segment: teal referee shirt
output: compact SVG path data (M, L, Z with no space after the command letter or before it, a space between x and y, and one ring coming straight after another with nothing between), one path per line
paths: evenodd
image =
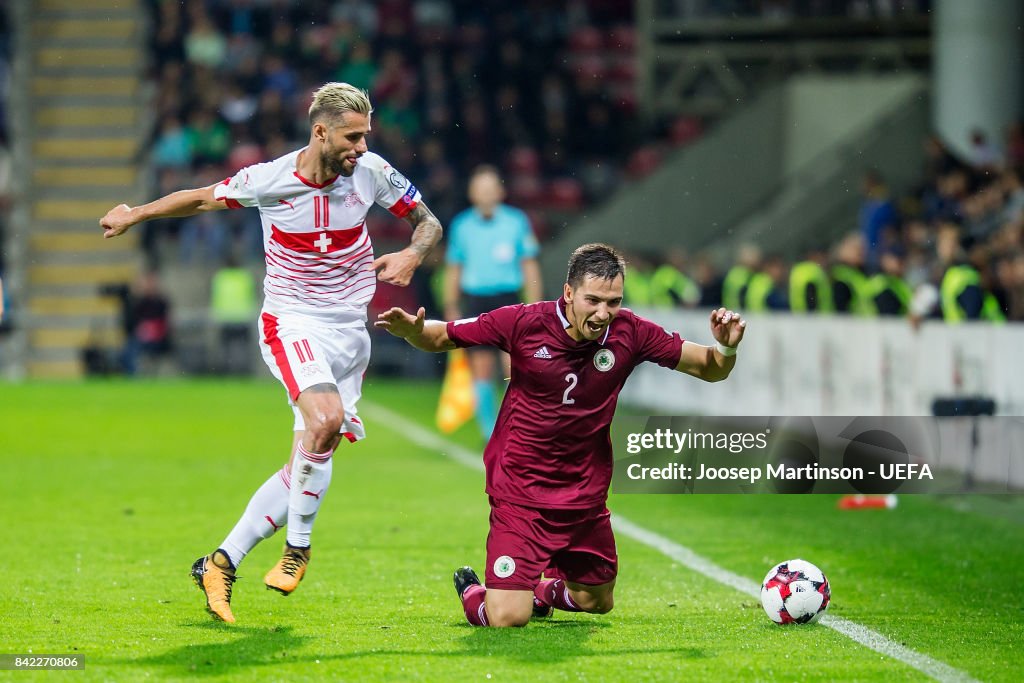
M491 218L487 219L475 208L466 209L454 217L449 225L449 242L446 254L446 262L462 266L460 286L464 293L475 296L489 296L519 291L523 286L522 259L535 258L539 252L539 246L532 232L528 218L523 211L500 203Z

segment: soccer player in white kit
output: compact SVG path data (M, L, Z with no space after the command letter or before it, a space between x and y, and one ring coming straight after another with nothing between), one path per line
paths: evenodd
M194 562L191 575L207 597L207 608L215 618L235 622L229 603L238 564L256 544L287 525L287 537L282 559L265 575L265 585L286 595L292 592L304 575L310 556L310 531L331 479L332 454L343 437L352 443L366 436L356 410L371 345L365 325L367 304L374 295L376 280L407 286L415 270L441 237L443 227L423 202L416 187L366 145L372 110L367 93L345 83L327 83L316 91L309 111L311 130L308 146L269 162L244 168L218 185L176 192L139 207L115 206L99 221L106 238L118 236L137 223L156 218L189 216L211 210L257 207L261 215L266 259L265 299L259 322L262 354L273 375L284 384L295 415L295 435L289 462L256 490L243 515L218 549ZM374 202L414 226L409 248L375 258L364 218Z

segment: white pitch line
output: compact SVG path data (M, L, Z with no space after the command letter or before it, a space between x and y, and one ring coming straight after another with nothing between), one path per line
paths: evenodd
M976 681L966 673L893 641L879 633L845 618L825 614L819 619L820 623L875 651L901 662L940 681L947 682ZM683 546L635 524L616 513L613 517L613 525L618 532L656 550L696 572L754 598L760 601L760 584L723 568Z
M871 629L844 618L824 614L819 623L873 650L909 666L943 683L964 682L978 683L969 674L902 645ZM612 522L617 532L657 551L698 573L756 599L760 600L760 584L752 580L729 571L680 544L635 524L618 513L613 513ZM420 446L438 451L458 463L475 470L484 471L481 455L452 442L437 434L380 405L363 400L362 412L377 421L396 426L405 437Z

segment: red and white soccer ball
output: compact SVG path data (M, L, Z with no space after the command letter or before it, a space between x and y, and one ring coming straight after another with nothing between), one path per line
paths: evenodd
M796 559L778 564L768 572L762 584L761 593L761 604L768 615L776 624L805 623L815 622L828 607L830 600L830 587L827 579L819 568L807 561Z

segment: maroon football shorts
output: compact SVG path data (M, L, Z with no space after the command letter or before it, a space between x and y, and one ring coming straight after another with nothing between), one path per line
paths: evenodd
M586 585L601 585L611 581L617 576L617 553L608 510L605 506L583 510L541 509L528 508L492 498L487 550L486 587L506 590L533 590L543 575L547 578L558 578Z

